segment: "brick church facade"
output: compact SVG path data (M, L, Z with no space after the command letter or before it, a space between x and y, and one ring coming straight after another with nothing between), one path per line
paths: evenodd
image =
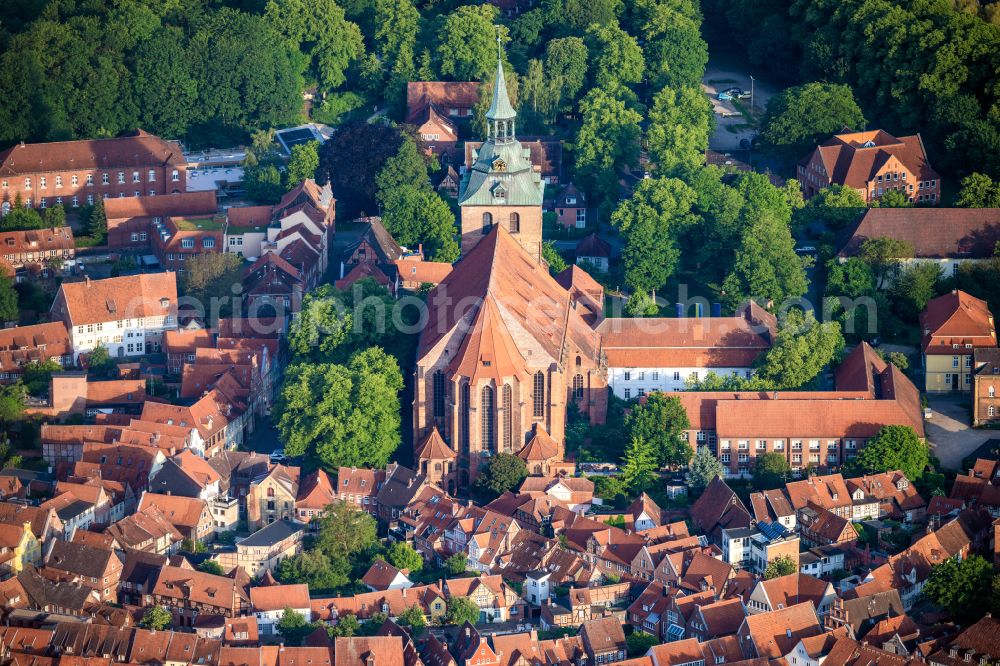
M542 182L514 133L515 114L506 92L503 70L499 67L488 116L490 133L473 166L462 180L460 196L463 257L451 272L428 296L428 319L420 338L415 373L414 430L417 464L430 481L451 489L468 486L493 456L502 452L520 455L532 469L550 469L563 460L567 402L575 401L583 414L589 414L591 403L605 405L607 386L601 362L600 336L582 316L586 309L577 307L577 295L559 284L541 261ZM603 408L593 414L603 419Z

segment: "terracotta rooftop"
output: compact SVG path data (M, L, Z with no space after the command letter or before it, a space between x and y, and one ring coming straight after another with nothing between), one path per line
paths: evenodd
M289 584L285 585L276 585L250 588L250 599L255 611L275 611L288 607L298 610L310 608L310 599L308 585L304 584Z
M140 129L128 135L112 138L28 144L18 144L0 153L0 175L9 176L56 171L78 171L120 167L173 166L183 165L185 160L178 144L166 141Z
M819 635L823 631L811 602L805 602L793 606L748 616L745 621L747 631L753 642L757 656L775 659L788 654L801 639Z
M113 197L104 200L105 212L109 222L139 217L165 217L176 216L183 217L199 215L209 215L217 212L218 206L215 190L167 194L155 196L123 197Z
M979 347L994 348L998 345L993 317L986 302L962 291L954 290L949 293L932 299L920 316L920 323L922 334L921 348L925 354L953 355L958 353L971 354L965 349Z
M1000 208L932 208L915 207L911 208L869 208L857 224L839 239L838 257L856 257L866 239L885 237L907 242L912 246L916 257L929 259L934 258L984 259L993 256L993 249L1000 236Z
M940 177L929 165L922 141L919 135L896 137L883 130L869 130L862 132L848 132L835 135L815 149L820 153L825 168L834 183L838 183L857 189L866 188L875 178L877 171L893 156L913 173L917 180L936 180ZM811 155L803 161L808 161Z
M64 311L69 325L77 325L147 317L176 317L177 299L176 275L172 272L144 274L75 282L63 282L52 308L53 315L61 318Z
M0 329L0 371L10 372L29 362L70 355L71 351L69 335L65 325L61 320L49 323Z

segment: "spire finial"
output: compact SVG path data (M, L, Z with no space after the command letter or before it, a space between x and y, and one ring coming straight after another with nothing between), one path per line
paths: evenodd
M500 24L495 24L494 26L496 30L496 39L498 47L498 62L502 60L502 33Z

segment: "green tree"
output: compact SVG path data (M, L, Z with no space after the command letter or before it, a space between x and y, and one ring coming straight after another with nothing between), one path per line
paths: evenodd
M485 497L496 497L507 491L516 489L527 476L527 469L523 460L512 454L501 452L492 457L487 467L476 480L476 490Z
M416 68L414 59L416 40L420 26L420 14L410 0L377 0L374 4L374 40L377 53L386 66L389 76L386 91L386 98L397 104L404 100L407 81L416 80Z
M286 606L281 617L276 625L276 629L279 635L281 635L285 643L291 646L295 646L300 645L304 637L313 630L308 623L304 615L293 609Z
M640 631L635 631L626 637L627 654L630 659L641 657L647 654L650 648L661 643L656 636Z
M426 619L424 614L419 605L415 604L401 612L397 619L402 626L409 627L413 636L418 636L422 634L426 625Z
M467 557L462 553L457 553L445 559L444 568L447 573L453 576L457 576L466 572L467 566Z
M302 57L276 30L281 24L261 15L254 15L227 8L206 15L198 24L198 29L191 38L188 53L193 75L198 82L198 116L207 122L217 122L225 126L248 129L263 126L279 125L295 117L301 107ZM326 23L326 17L319 17L318 24Z
M409 134L401 133L401 140L397 153L388 158L376 176L376 199L382 206L386 206L386 200L390 193L402 187L412 187L420 189L430 189L426 159L421 153L415 141Z
M595 201L607 208L617 199L618 175L623 168L636 166L638 158L641 116L612 93L600 88L594 88L579 102L582 121L576 140L576 168L583 185L594 197Z
M51 377L54 372L60 372L64 369L61 364L52 359L48 359L43 361L33 361L24 365L21 370L21 379L30 395L41 397L47 394Z
M496 67L497 44L495 24L497 20L498 11L496 7L488 4L481 5L461 5L445 16L437 35L437 53L440 73L444 76L463 81L473 81L485 79ZM501 38L506 41L506 28L502 28Z
M47 208L42 213L43 224L48 228L60 228L66 226L66 217L65 208L61 205L56 204Z
M407 570L412 573L419 572L423 566L423 558L413 547L404 542L395 542L389 549L387 556L389 562L398 569Z
M906 321L916 321L919 315L925 308L928 302L937 295L943 276L940 268L937 264L920 262L903 268L898 274L889 290L895 311Z
M27 392L23 383L19 381L5 385L0 385L0 423L11 424L22 418L27 397Z
M40 213L35 209L30 209L15 205L9 212L0 219L0 231L18 231L44 228L45 223Z
M609 89L639 83L642 79L646 64L642 49L636 39L616 24L610 23L605 25L593 24L588 28L586 36L591 55L592 83L598 88Z
M625 314L630 317L653 317L659 315L659 308L652 296L647 291L636 291L630 295L625 305L624 310Z
M788 555L783 555L769 562L764 572L764 579L768 580L792 574L797 573L798 567L794 559Z
M136 100L141 100L140 117L143 129L168 137L182 137L196 118L196 105L198 97L198 83L192 74L185 36L180 28L163 26L139 44L135 54L133 82Z
M364 56L364 43L360 28L356 24L346 20L345 11L333 0L269 0L264 16L265 20L285 38L284 42L290 50L306 55L310 71L315 77L322 91L329 92L344 84L348 68Z
M879 197L878 203L879 207L886 208L901 208L912 207L913 203L904 192L896 190L889 190Z
M882 427L876 436L870 438L851 465L856 472L866 474L878 473L896 470L902 471L911 481L916 481L921 477L930 460L928 447L909 426L891 425Z
M758 490L769 490L783 486L791 473L791 469L784 455L774 452L767 452L757 456L754 463L753 476L754 487Z
M480 610L473 600L467 597L453 596L447 600L447 608L445 618L445 623L451 625L462 626L467 622L474 625L480 620Z
M624 454L621 472L621 481L631 494L637 495L648 490L653 486L658 468L658 459L657 452L649 441L634 436Z
M226 316L239 309L239 299L237 286L243 281L244 263L241 256L229 253L208 253L193 255L185 263L185 271L181 278L181 291L183 295L194 300L203 307L207 317L213 322L220 316Z
M625 241L622 256L625 272L625 282L632 288L639 291L652 292L660 288L676 270L680 257L677 240L697 219L689 213L696 199L696 193L680 179L657 178L640 181L631 198L622 201L611 216L612 225L618 229Z
M285 175L285 187L290 189L307 179L314 179L319 163L318 142L311 141L305 143L297 144L292 147L290 156Z
M542 245L542 251L543 259L548 263L550 272L553 276L559 274L567 268L568 264L555 247L552 241L544 241Z
M374 517L345 502L334 502L326 507L318 519L318 533L315 540L315 549L334 559L348 560L354 556L368 552L378 546L377 527Z
M361 626L355 614L347 613L338 617L337 624L328 630L332 638L339 637L351 637L359 633Z
M744 231L737 250L732 270L724 281L722 287L730 304L734 306L751 298L779 304L789 298L796 298L805 294L808 287L803 260L794 251L794 240L787 225L770 215L763 215L751 223Z
M99 376L106 376L110 375L116 366L107 349L102 344L98 344L89 354L86 359L87 367L89 370Z
M103 200L99 198L95 204L91 207L88 218L88 232L90 236L98 240L98 244L103 244L107 237L107 219L104 207Z
M642 32L647 41L644 47L647 69L646 74L653 89L659 89L668 86L673 88L686 87L698 88L708 61L708 46L701 36L700 27L696 19L677 10L675 4L663 2L655 5Z
M0 274L0 322L8 322L17 320L19 315L18 298L17 292L14 288L13 280L4 275Z
M1000 208L1000 184L984 174L976 172L962 179L961 188L955 202L956 206L970 208Z
M582 39L578 37L566 37L551 40L547 43L544 63L545 87L553 96L553 110L568 111L572 109L585 82L588 66L588 51Z
M162 606L152 606L146 610L139 624L141 628L150 630L163 631L172 625L172 613Z
M647 132L647 140L650 156L660 174L671 175L680 167L696 168L702 164L710 135L715 127L711 103L699 88L682 87L677 89L663 88L655 95L649 117L649 126Z
M961 561L952 558L948 558L932 567L922 591L923 596L942 608L964 625L980 618L984 611L984 590L991 588L994 581L993 568L989 562L979 555L972 555Z
M648 395L646 402L636 405L625 419L624 423L626 435L629 441L641 440L649 442L656 454L657 464L662 466L677 467L688 464L693 454L692 448L682 435L690 428L690 422L685 409L677 397L669 397L662 393L656 392Z
M717 476L724 476L724 469L721 463L708 447L699 446L688 465L688 470L686 474L686 480L689 486L696 488L704 488Z
M334 196L337 200L337 219L350 220L362 214L372 215L377 212L378 206L375 198L377 187L375 178L357 178L358 173L378 174L389 159L399 153L404 137L396 127L389 127L381 123L368 123L361 120L341 124L338 130L320 149L320 164L317 174L320 183L330 182Z
M372 347L355 355L347 366L329 363L310 364L300 363L289 366L279 402L281 416L279 427L286 450L290 455L308 454L315 457L329 470L343 465L383 467L400 443L399 391L404 387L397 361L378 347Z
M429 260L451 263L459 258L460 248L456 239L455 216L448 205L437 192L429 188L407 185L397 187L385 193L382 214L382 221L386 228L400 244L413 248L421 243Z
M282 560L275 573L276 578L283 583L287 584L302 583L309 585L310 590L321 591L334 591L347 585L350 581L350 565L346 560L340 559L334 560L318 550L307 550Z
M206 559L197 566L198 570L207 573L215 575L224 575L226 573L218 561L210 559Z
M818 223L835 230L843 229L857 222L867 209L867 205L863 197L856 189L837 184L823 188L807 202L803 208L796 212L795 216L796 226L802 229Z
M825 367L837 360L845 345L839 324L834 321L818 323L812 311L790 310L782 322L774 343L758 364L757 377L779 389L797 389L807 384L820 374Z
M867 238L861 245L859 255L872 269L875 275L877 288L882 288L887 280L895 277L902 259L914 257L914 250L911 244L905 241L888 237Z
M285 190L284 179L278 165L270 161L244 165L244 185L247 195L258 204L273 204L278 202Z
M865 121L862 111L855 100L849 85L812 82L786 89L769 100L762 124L761 139L769 146L790 157L801 157L830 136L839 132L844 128L863 128Z
M830 296L844 296L850 298L855 298L873 294L875 290L875 276L871 266L864 261L857 257L852 257L843 263L835 259L831 259L827 264L827 279L826 294Z

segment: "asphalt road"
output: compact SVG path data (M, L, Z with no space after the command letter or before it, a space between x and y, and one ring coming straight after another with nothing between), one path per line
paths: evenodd
M724 114L738 113L738 109L730 102L718 101L717 93L732 87L737 87L749 92L751 88L750 72L742 62L726 53L713 53L710 57L702 84L702 88L711 100L716 121L716 128L709 140L709 148L721 152L728 152L740 149L740 140L751 139L756 135L756 129L751 126L749 120L741 114L724 117ZM755 78L753 82L753 105L759 112L764 110L769 99L780 89L765 80ZM749 108L751 100L747 99L742 102Z
M962 472L961 463L963 459L971 454L987 440L996 436L996 431L972 429L970 418L970 394L957 394L928 394L928 404L932 413L931 418L925 421L925 433L933 454L940 460L943 466Z

